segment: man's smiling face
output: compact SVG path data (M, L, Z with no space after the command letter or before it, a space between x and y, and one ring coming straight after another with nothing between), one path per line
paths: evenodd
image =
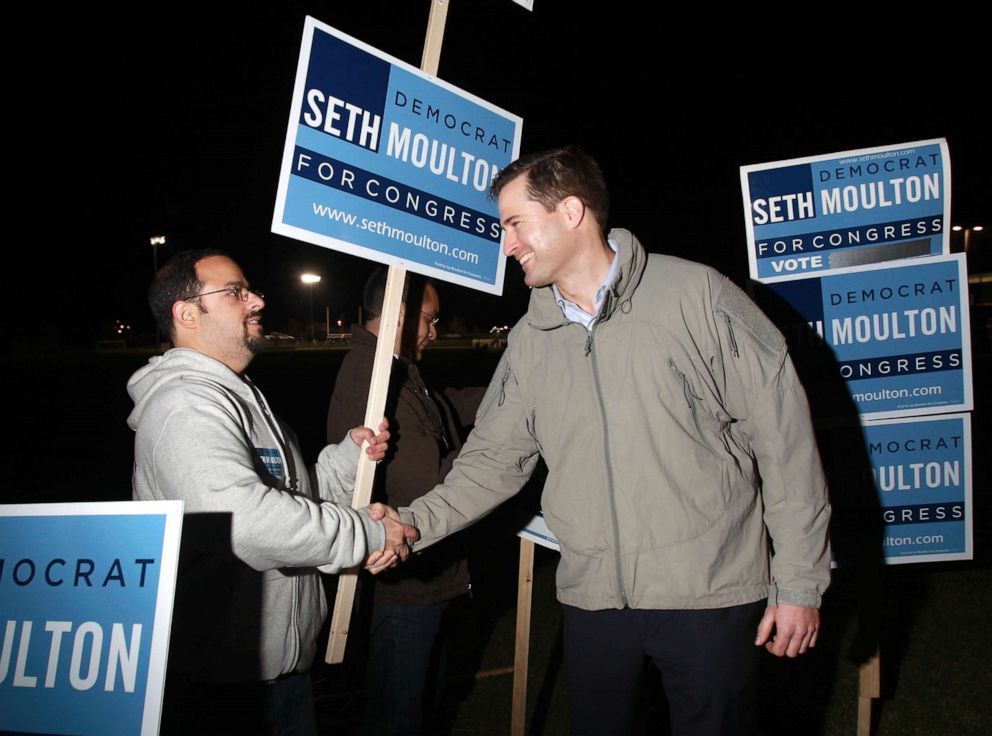
M572 232L567 226L567 213L561 203L552 211L548 213L543 204L531 198L527 190L527 177L525 173L506 184L499 193L498 202L501 221L505 231L503 250L507 256L515 258L523 269L525 283L531 288L549 285L560 280L567 270L572 251L569 245Z
M265 305L264 300L256 294L249 292L247 301L241 301L233 288L199 297L200 315L199 326L201 346L207 354L220 360L233 369L238 365L248 366L255 353L264 348L264 331L260 314ZM248 288L248 284L240 268L229 258L222 256L211 256L196 262L197 277L203 285L201 293L227 289L233 287Z

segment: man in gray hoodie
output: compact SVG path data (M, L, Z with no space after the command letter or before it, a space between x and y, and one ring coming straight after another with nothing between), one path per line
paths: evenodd
M416 536L414 529L389 520L384 524L349 506L361 443L369 440L368 454L376 461L383 456L388 433L357 427L339 444L325 447L318 459L313 489L294 434L272 412L264 395L243 373L264 342L261 314L266 302L252 290L236 263L219 251L186 251L175 256L157 274L149 292L150 306L163 333L170 334L174 348L155 358L131 377L127 388L136 405L127 422L136 431L133 494L136 500L183 499L185 514L163 723L163 733L227 732L273 733L289 726L293 733L315 733L309 674L316 638L327 612L317 570L333 572L365 562L372 571L386 568L408 553L406 541Z

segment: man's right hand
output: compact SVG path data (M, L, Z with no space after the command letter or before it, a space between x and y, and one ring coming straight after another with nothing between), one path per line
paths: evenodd
M403 523L395 509L380 503L370 504L369 511L370 519L383 521L386 534L386 543L384 549L370 554L366 561L365 568L373 574L377 574L396 565L398 561L404 561L409 557L410 551L409 543L417 540L420 536L419 532L415 527Z

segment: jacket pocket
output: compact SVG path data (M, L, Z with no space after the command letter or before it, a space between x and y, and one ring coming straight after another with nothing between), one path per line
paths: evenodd
M702 398L697 394L685 373L679 369L673 358L670 358L669 363L670 368L677 382L681 384L681 391L691 417L692 423L695 428L700 439L705 439L708 432L700 423L700 417Z
M669 366L686 405L686 412L689 418L689 426L695 433L694 439L709 449L717 460L732 465L738 474L749 478L753 476L753 463L746 440L734 427L737 420L720 405L713 409L694 387L688 375L679 368L673 357L669 359Z
M530 414L527 419L527 429L537 446L539 451L542 455L545 453L539 437L537 427L537 414L536 409L532 409Z

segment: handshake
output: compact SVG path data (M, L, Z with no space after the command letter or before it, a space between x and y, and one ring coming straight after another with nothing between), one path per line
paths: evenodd
M386 540L384 549L371 552L365 560L365 569L371 573L376 574L396 566L398 562L407 560L410 554L410 544L420 538L420 532L413 526L403 523L395 509L382 503L374 503L369 506L369 515L373 520L382 521L386 532Z

